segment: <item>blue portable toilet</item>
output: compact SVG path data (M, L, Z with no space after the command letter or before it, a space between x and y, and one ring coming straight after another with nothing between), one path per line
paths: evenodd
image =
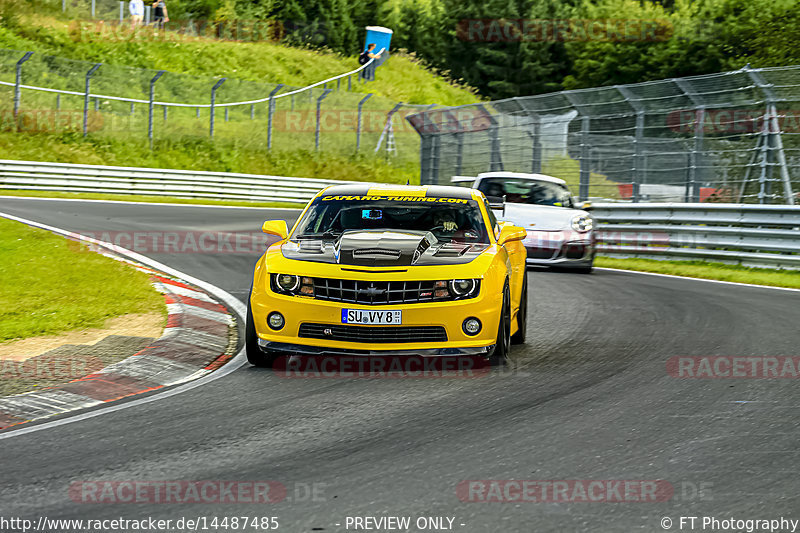
M374 53L379 53L381 49L385 49L385 52L374 62L375 66L379 66L388 58L392 34L394 34L392 30L384 27L376 26L366 26L366 38L364 46L364 50L366 50L368 44L373 43L376 45Z

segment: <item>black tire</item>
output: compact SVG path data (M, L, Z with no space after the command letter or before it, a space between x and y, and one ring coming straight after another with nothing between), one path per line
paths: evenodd
M247 358L250 364L259 367L264 367L268 368L272 366L278 354L264 352L258 345L258 339L255 328L248 296L248 300L245 329L245 346Z
M503 293L503 302L501 310L501 318L499 322L496 342L494 350L488 357L489 364L492 366L501 366L506 364L509 356L511 340L510 335L511 316L510 297L508 282L506 282Z
M591 274L593 270L593 258L592 261L587 265L579 267L573 269L574 272L582 274Z
M527 298L528 287L527 272L524 277L523 287L521 295L520 306L517 315L518 332L511 336L511 344L524 344L526 341L527 319L528 303L528 296Z

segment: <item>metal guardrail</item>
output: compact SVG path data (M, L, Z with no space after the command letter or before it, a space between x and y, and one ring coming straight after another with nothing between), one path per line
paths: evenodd
M630 203L599 203L593 205L591 213L598 223L598 253L604 255L679 260L705 260L769 268L800 269L800 206L735 204ZM5 189L163 196L184 198L305 203L324 187L347 182L330 180L230 173L20 161L0 159L0 194Z
M66 164L60 163L0 160L0 194L4 190L32 190L162 196L185 198L306 203L318 192L327 186L344 183L344 181L216 172L203 172L167 169Z
M634 204L594 204L591 213L598 223L598 254L622 257L636 257L678 260L702 260L740 264L744 266L789 269L800 269L800 206L732 204L638 203Z

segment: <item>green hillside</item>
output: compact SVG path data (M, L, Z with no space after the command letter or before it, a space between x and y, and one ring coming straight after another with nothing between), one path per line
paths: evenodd
M326 98L323 110L334 127L322 132L319 152L314 148L313 113L322 89L278 101L271 151L266 149L266 103L249 110L251 106L231 107L229 122L221 109L216 112L214 141L209 139L209 110L170 108L168 119L155 120L153 151L147 140L147 105L137 105L135 112L128 103L99 99L94 105L89 137L80 136L82 96L62 96L58 119L71 127L51 128L42 117L56 108L55 94L23 91L20 118L11 120L12 87L0 87L0 110L4 119L0 129L0 158L290 175L294 176L396 182L415 181L419 174L418 137L399 114L394 121L397 155L374 151L388 111L397 103L459 105L479 100L472 90L453 83L431 71L409 55L397 53L378 69L375 82L352 81L352 92L347 92L347 80ZM218 103L265 97L278 82L298 88L356 68L357 59L328 51L291 47L271 42L228 42L148 29L119 32L91 22L65 20L60 13L34 8L39 5L5 0L0 29L0 80L14 81L13 66L23 50L36 52L23 68L23 82L82 92L84 72L96 61L104 64L93 78L93 90L102 94L146 99L148 82L156 70L169 70L157 87L158 97L171 102L208 102L210 88L218 77L229 78L218 94ZM365 114L360 153L355 152L354 110L365 92L374 94L364 107ZM292 122L306 125L297 131L288 129L290 111L301 116ZM23 7L8 11L8 3Z

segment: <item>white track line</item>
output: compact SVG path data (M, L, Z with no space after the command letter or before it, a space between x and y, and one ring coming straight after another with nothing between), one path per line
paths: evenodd
M84 199L78 198L61 198L39 197L33 197L6 195L0 195L0 199L34 200L41 201L83 202L122 204L144 206L148 205L178 207L192 207L203 208L265 210L301 210L303 207L269 207L247 206L214 205L212 204L200 204L148 202L117 200ZM9 215L0 215L7 218L12 217Z
M743 283L692 277L649 272L632 270L601 267L593 267L597 270L601 270L640 274L677 279L697 281L739 286L778 290L800 292L800 289L783 287Z
M244 347L233 358L217 370L198 379L147 397L114 404L88 412L77 414L60 419L29 426L24 425L18 429L9 430L0 434L0 440L56 427L167 398L193 389L228 375L246 363ZM80 234L0 212L0 217L16 221L59 234L103 246L153 268L175 276L199 287L216 296L238 315L239 320L243 323L247 307L232 295L222 289L204 281L190 276L168 266L132 251L121 248L115 245L80 235Z

